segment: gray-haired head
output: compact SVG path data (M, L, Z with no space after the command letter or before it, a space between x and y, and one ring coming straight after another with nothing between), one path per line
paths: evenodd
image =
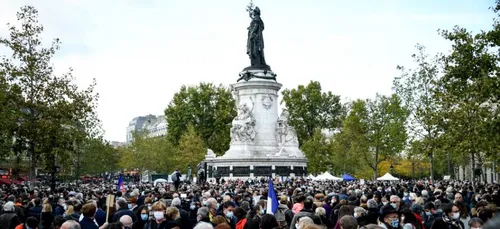
M171 203L171 207L172 206L178 207L181 206L181 200L178 198L174 198Z
M212 197L213 198L209 198L207 201L207 206L209 209L213 209L211 208L215 209L217 204L217 200L216 199Z
M7 212L14 212L15 210L15 208L13 202L8 202L3 206L3 210Z
M378 206L377 202L373 199L369 199L367 202L367 206L369 209L372 208L377 208Z
M81 229L81 227L79 223L77 221L73 220L70 220L66 221L62 224L60 228L63 229Z
M213 228L212 224L204 222L200 222L192 229L213 229L214 227Z
M198 215L199 215L203 218L209 217L208 216L209 212L209 208L207 207L202 207L198 209L197 214Z

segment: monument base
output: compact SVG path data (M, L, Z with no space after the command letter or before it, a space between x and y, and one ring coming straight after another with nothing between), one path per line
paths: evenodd
M231 158L217 157L209 158L208 155L205 161L207 163L208 177L213 178L212 173L216 168L221 178L227 179L242 179L268 177L304 177L307 173L307 158L280 158L276 157L248 158Z

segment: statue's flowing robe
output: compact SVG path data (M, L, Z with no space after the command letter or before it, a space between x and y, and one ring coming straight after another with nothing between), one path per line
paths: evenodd
M255 15L248 29L247 52L251 60L251 66L259 66L266 65L264 54L264 41L262 33L264 29L264 24L259 15Z

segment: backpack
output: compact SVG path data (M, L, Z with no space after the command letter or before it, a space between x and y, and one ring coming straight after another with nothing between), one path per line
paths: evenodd
M176 171L174 171L171 175L171 179L174 183L175 182L179 179L178 178Z
M290 209L283 208L279 208L276 213L275 216L275 217L279 224L280 228L287 228L286 215L286 211Z

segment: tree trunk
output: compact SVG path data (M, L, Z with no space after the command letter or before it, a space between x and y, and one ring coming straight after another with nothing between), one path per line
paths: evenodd
M374 180L376 180L378 175L377 172L378 174L378 149L376 149L375 152L374 170Z
M476 176L474 172L475 172L475 154L473 151L471 154L471 163L472 173L473 177L472 175L472 179L475 183L476 177Z
M30 159L29 157L30 162L29 171L29 179L30 189L33 190L34 188L34 181L36 177L35 170L35 161L34 163L35 158L34 156L35 150L35 146L33 142L31 141L30 140L28 152Z
M446 175L450 176L452 175L451 170L451 166L450 155L450 151L447 151L446 154L446 160L448 164L448 174Z
M431 183L433 182L434 178L434 173L433 175L434 167L434 158L432 150L429 154L430 158L430 179Z
M414 158L412 158L412 163L411 174L413 181L415 178L415 162Z

